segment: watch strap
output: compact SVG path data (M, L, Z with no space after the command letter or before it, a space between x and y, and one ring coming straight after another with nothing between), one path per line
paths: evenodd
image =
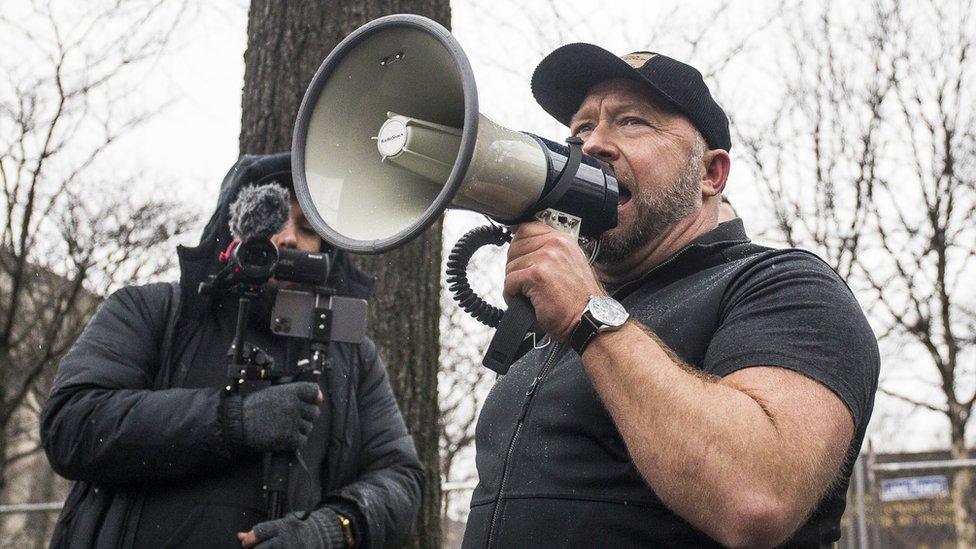
M570 346L581 356L598 333L598 329L589 311L585 311L571 333L569 339Z

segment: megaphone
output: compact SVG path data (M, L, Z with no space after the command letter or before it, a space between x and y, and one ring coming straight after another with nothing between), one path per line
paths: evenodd
M616 225L618 185L610 167L581 153L581 140L570 138L566 145L499 126L479 113L477 91L472 69L460 45L444 27L425 17L404 14L381 17L353 31L328 55L314 76L301 103L293 138L292 163L295 194L311 226L328 243L352 253L380 253L401 246L426 230L447 208L468 209L484 214L506 226L537 218L584 239L593 239ZM503 374L507 370L535 317L528 300L521 295L501 318L484 364Z

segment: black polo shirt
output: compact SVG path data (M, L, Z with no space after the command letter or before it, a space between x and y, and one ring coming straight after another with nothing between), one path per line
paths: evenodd
M497 381L483 407L476 431L477 464L480 482L473 495L464 541L464 547L580 547L707 546L715 543L664 506L637 471L616 428L585 373L579 356L563 343L528 353ZM850 456L857 455L871 411L879 373L879 355L875 337L855 298L840 277L815 255L797 250L774 250L750 244L739 219L720 225L638 280L613 292L634 318L652 330L688 364L719 377L750 366L769 365L797 371L826 385L848 406L856 423ZM849 458L840 481L787 545L820 547L838 539L851 466Z

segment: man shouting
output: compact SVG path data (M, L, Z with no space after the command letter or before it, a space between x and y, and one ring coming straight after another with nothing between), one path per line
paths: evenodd
M794 249L770 249L751 243L738 219L719 224L718 211L731 163L728 119L695 68L660 54L639 51L620 58L591 44L572 44L559 48L541 62L532 79L533 93L542 107L584 141L584 152L611 165L620 183L619 224L605 235L592 269L574 239L537 222L521 225L508 252L505 295L524 294L532 301L539 324L556 343L527 354L495 385L482 411L477 430L477 461L480 483L473 495L465 539L466 547L562 546L566 547L707 546L825 546L838 539L850 472L872 410L879 368L877 342L856 300L839 276L814 254Z

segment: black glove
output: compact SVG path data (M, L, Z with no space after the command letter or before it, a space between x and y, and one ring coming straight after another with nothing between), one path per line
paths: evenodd
M229 395L222 402L220 413L225 435L232 447L242 447L261 452L289 452L301 448L305 443L319 412L319 386L314 382L295 382L272 386L250 394L242 398L238 395Z
M326 506L311 512L306 520L301 520L295 513L289 514L286 518L256 524L253 529L258 541L255 549L337 549L347 547L340 520L336 512Z

